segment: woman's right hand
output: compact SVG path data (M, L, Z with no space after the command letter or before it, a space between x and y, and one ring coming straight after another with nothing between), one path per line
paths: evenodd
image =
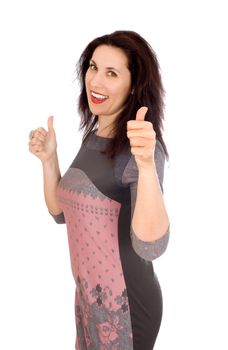
M53 116L49 116L47 123L48 127L48 131L41 127L36 129L33 131L32 136L29 143L29 151L36 156L43 162L44 162L48 161L52 159L56 156L57 144L55 131L53 127Z

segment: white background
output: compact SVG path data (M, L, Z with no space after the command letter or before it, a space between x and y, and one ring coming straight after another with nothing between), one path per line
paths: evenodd
M0 304L0 348L6 350L20 349L27 350L73 349L75 340L74 305L74 282L71 273L65 225L56 225L48 214L43 200L41 162L28 152L27 144L29 130L46 124L47 117L54 114L61 171L66 172L80 145L82 135L78 132L77 97L78 89L74 71L76 62L85 46L95 37L120 29L129 29L137 31L149 41L156 52L161 66L166 95L165 130L164 136L170 153L170 162L166 165L165 184L165 197L171 221L171 239L167 252L153 263L162 287L164 302L164 311L162 323L155 350L228 349L227 330L228 319L227 254L227 151L227 139L226 120L228 116L227 99L228 63L227 42L227 12L225 8L226 1L202 1L166 0L133 2L129 0L119 2L58 0L20 1L5 0L0 3L0 100L1 132L0 143L1 163Z

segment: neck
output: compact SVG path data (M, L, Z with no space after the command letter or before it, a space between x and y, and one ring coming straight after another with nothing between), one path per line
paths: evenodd
M97 137L98 136L107 137L113 137L114 135L114 122L112 122L108 121L101 117L98 117L98 128L96 132Z

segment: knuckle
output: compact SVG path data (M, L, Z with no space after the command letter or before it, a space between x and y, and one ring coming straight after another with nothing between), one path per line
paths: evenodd
M132 139L130 139L130 145L133 146L134 146L134 140Z

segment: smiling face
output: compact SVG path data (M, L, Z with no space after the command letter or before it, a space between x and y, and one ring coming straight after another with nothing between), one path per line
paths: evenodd
M98 115L100 120L107 117L107 123L112 123L116 118L123 108L126 100L131 90L131 74L128 68L128 60L124 51L117 47L105 45L101 45L95 49L91 58L89 67L86 73L85 82L87 97L90 110L94 115Z

